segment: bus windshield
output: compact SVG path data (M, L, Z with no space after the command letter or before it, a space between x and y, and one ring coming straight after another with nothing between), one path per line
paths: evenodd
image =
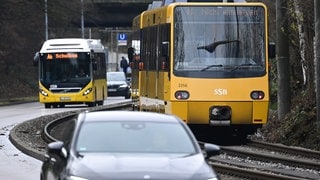
M82 52L81 53L77 52L78 53L45 53L41 55L40 66L40 80L43 85L50 90L54 92L65 91L65 87L69 90L74 92L79 91L86 85L90 82L92 76L91 71L90 54Z
M175 8L174 27L174 74L182 76L188 76L193 73L202 74L208 74L209 71L212 76L223 77L227 76L238 77L244 77L263 76L266 72L266 58L265 41L266 37L265 26L264 8L259 6L193 6L178 6Z

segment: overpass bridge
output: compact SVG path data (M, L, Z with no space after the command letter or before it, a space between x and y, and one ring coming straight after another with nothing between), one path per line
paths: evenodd
M148 8L149 4L153 4L151 3L155 0L83 0L84 5L84 12L85 20L84 22L86 27L131 27L133 18Z

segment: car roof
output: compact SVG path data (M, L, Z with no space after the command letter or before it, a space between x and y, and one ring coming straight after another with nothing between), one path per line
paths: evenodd
M120 77L124 78L125 81L126 77L126 76L124 72L120 71L113 71L111 72L107 72L106 76L107 74L107 82L109 80L108 77L110 78L113 77Z
M124 74L124 72L120 71L110 71L112 72L107 72L107 74Z
M179 119L179 118L173 115L169 115L158 113L152 112L132 111L97 111L91 112L89 111L84 113L84 120L85 122L92 121L142 121L159 122L163 122L178 123L183 121Z

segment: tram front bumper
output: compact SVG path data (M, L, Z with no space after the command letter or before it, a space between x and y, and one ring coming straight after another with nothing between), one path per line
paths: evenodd
M170 108L171 112L168 113L174 114L185 120L186 123L191 124L206 124L216 126L220 125L226 126L230 125L253 124L264 124L267 122L268 110L269 101L256 101L226 102L198 102L192 101L186 102L177 101L175 102L171 102Z

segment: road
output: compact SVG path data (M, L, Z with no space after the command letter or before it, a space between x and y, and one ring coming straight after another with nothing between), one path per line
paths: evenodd
M0 107L0 180L33 180L40 179L40 170L42 162L19 151L9 140L9 135L10 131L14 126L27 120L31 120L40 116L42 116L61 112L68 111L76 110L80 108L87 108L84 106L66 106L66 108L45 109L43 104L36 102L27 103ZM105 103L106 104L111 104L126 101L123 97L109 97Z

